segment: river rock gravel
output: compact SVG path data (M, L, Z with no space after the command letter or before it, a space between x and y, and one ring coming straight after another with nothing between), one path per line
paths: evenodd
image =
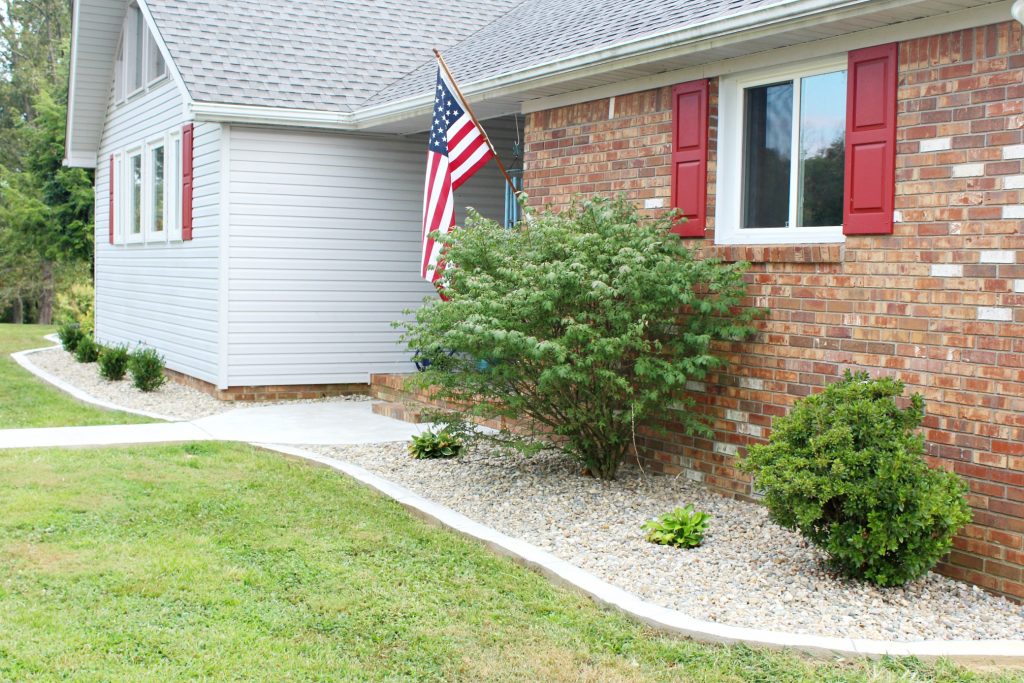
M57 347L28 355L29 360L40 368L95 397L126 408L144 411L180 420L193 420L226 412L235 409L283 403L303 403L325 401L371 400L369 396L356 395L318 399L305 399L285 401L248 402L223 401L201 391L170 380L154 392L141 392L131 384L130 378L114 382L103 379L99 374L97 363L78 363L73 355Z
M370 445L317 447L317 451L361 466L482 523L529 542L650 601L707 620L734 625L816 635L904 641L1024 638L1024 607L933 573L902 588L880 588L835 577L822 564L823 555L797 535L770 522L763 506L722 497L684 478L645 474L635 467L625 467L616 481L605 482L581 476L578 468L560 454L547 453L529 458L501 454L486 446L474 446L456 460L413 460L402 442ZM688 503L713 515L704 543L696 549L684 550L648 543L640 526L644 521Z

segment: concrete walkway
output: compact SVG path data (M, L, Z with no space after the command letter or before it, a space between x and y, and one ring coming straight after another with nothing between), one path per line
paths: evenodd
M352 401L277 405L238 409L189 422L179 422L126 425L19 429L0 430L0 449L43 447L68 447L180 442L205 440L258 442L288 445L342 445L408 440L427 426L416 425L373 414L370 401Z

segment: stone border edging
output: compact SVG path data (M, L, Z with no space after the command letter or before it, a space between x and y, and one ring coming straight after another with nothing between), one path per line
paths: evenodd
M632 618L662 631L702 642L727 644L742 643L755 647L790 648L818 657L849 656L877 658L883 656L913 656L927 660L947 658L962 664L1006 664L1024 665L1024 640L948 641L937 640L906 642L830 637L781 632L734 626L697 619L679 611L655 605L527 542L511 537L419 495L357 465L291 446L255 443L251 445L330 467L391 498L419 517L482 543L495 553L507 557L555 582L583 593L602 606L613 608Z
M28 356L40 352L62 347L58 341L55 346L45 347L14 352L10 355L21 367L37 377L51 384L81 401L107 409L125 412L168 422L181 422L179 419L157 413L120 406L96 397L70 384L32 363ZM53 335L48 335L44 339L57 342Z

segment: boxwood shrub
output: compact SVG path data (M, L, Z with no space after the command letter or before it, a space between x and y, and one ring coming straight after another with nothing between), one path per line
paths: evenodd
M127 371L130 358L130 353L127 347L123 345L104 348L101 352L98 360L100 375L105 379L112 381L118 381L124 378Z
M772 519L784 527L794 529L826 552L833 567L844 574L883 586L898 586L923 575L950 549L952 536L972 518L964 495L966 487L954 473L929 468L924 460L924 439L916 431L924 416L924 399L916 393L902 406L896 400L903 395L904 384L890 377L870 379L866 372L847 373L841 380L828 386L822 393L800 399L788 415L776 420L768 444L752 446L742 467L755 475L755 488L762 491Z
M74 353L76 360L80 363L91 363L96 362L100 354L101 349L100 345L95 342L92 336L88 335L83 335L78 341Z
M158 352L153 349L147 349L139 348L130 355L128 367L131 374L133 385L138 389L144 392L154 391L162 386L168 380L164 374L164 361Z

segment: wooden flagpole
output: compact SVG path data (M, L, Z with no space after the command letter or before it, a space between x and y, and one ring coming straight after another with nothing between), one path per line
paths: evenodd
M520 191L515 186L487 133L480 123L472 109L468 101L459 88L455 79L438 49L434 48L433 51L441 67L448 76L448 80L455 90L465 108L474 123L481 132L490 149L499 168L514 195L518 197Z

